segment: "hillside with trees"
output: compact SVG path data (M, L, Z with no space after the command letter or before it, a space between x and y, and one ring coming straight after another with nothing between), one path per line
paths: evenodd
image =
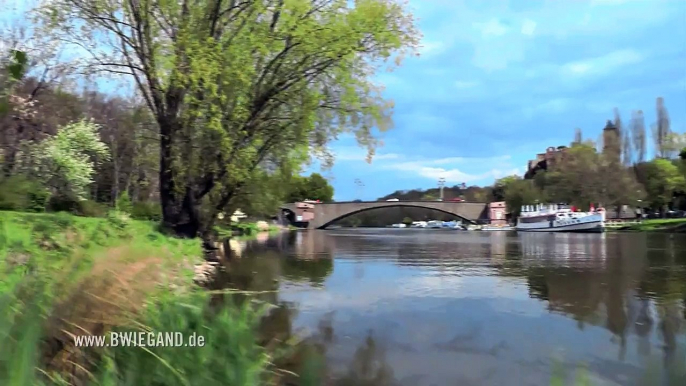
M493 185L484 187L458 185L444 188L444 200L459 198L472 202L505 201L512 217L518 216L521 205L550 202L567 203L586 210L591 204L604 206L609 210L608 217L635 216L637 208L663 217L670 211L686 211L686 133L676 133L671 130L669 116L663 98L656 98L656 122L652 125L650 136L646 131L645 119L642 111L634 111L628 125L623 124L619 111L615 109L614 121L609 121L599 141L584 140L581 129L576 128L573 142L568 146L560 146L553 160L543 169L537 170L526 178L519 176L508 176L495 181ZM401 222L408 217L416 221L429 219L450 220L452 216L439 212L413 208L377 209L360 213L343 220L339 224L346 226L382 226ZM396 191L379 198L383 200L394 198L404 201L433 200L440 198L439 188ZM646 159L648 152L652 150L653 159ZM652 148L647 142L652 138Z
M649 149L645 121L642 111L634 112L628 126L623 125L619 112L615 110L615 122L609 122L603 137L596 143L590 140L582 141L580 129L572 145L556 156L555 162L545 170L539 170L530 180L513 176L496 181L495 186L503 191L503 198L515 216L521 204L539 202L566 202L586 210L592 204L601 204L610 210L620 208L624 205L644 209L663 216L669 211L686 210L686 134L672 132L667 110L663 98L657 98L656 106L657 120L652 126L653 159L645 159Z

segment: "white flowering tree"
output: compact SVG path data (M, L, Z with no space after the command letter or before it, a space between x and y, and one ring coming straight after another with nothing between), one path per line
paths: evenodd
M81 202L87 198L88 188L92 182L96 163L109 158L109 150L98 134L98 125L90 121L82 120L61 127L55 135L35 145L32 152L33 170L53 194L57 193Z
M664 147L667 153L671 155L676 155L682 158L681 154L683 154L686 149L686 133L669 133L666 137Z

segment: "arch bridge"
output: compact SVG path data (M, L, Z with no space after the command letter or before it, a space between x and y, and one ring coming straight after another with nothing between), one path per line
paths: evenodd
M346 202L320 203L312 204L312 208L307 210L313 213L313 217L308 223L308 228L323 229L330 225L336 221L352 215L369 210L382 208L401 207L409 207L429 209L443 212L460 218L469 223L474 223L481 219L487 218L487 212L488 204L484 203L468 202L434 201L382 201L358 202ZM282 205L282 209L288 210L294 213L298 213L303 210L296 207L296 203Z

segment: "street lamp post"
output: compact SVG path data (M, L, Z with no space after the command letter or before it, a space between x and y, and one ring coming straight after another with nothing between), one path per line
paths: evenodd
M356 178L354 181L356 187L358 199L362 200L361 199L362 195L364 186L364 184L360 179Z
M440 194L440 200L443 201L444 195L443 196L443 191L445 184L445 179L444 177L440 177L438 181L438 183Z

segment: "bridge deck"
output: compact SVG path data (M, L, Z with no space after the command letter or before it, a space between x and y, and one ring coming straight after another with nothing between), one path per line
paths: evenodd
M357 213L369 210L381 208L402 207L415 207L441 211L463 219L469 222L474 222L480 219L486 218L488 204L484 203L457 201L418 200L416 201L360 201L344 202L322 203L312 203L313 209L298 209L295 203L284 205L283 207L296 213L299 211L305 211L314 212L314 219L310 221L309 228L324 228L333 222Z

